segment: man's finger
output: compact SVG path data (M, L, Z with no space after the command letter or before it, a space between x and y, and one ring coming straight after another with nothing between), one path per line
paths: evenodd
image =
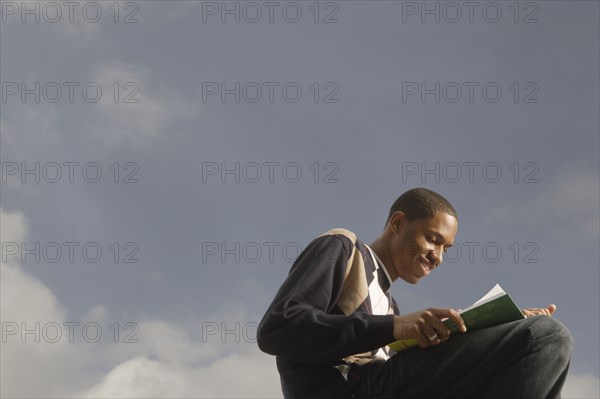
M554 311L556 310L556 306L554 305L550 305L546 308L527 308L522 310L523 314L528 317L530 316L543 315L551 316Z
M416 334L417 332L417 337L418 343L421 348L425 348L429 346L430 344L430 342L424 330L420 329L417 329Z
M441 321L439 317L434 314L428 315L423 315L429 329L425 331L427 332L431 331L430 337L434 334L441 340L439 341L444 341L450 336L450 331L446 325Z
M432 328L428 326L422 330L422 335L425 339L424 342L427 346L431 346L440 344L442 341L440 338L441 332L439 332L436 328Z
M466 326L463 319L457 311L452 309L434 309L434 314L439 317L448 317L453 320L456 325L461 332L466 332L467 330Z
M409 325L408 326L408 337L416 339L419 347L424 348L425 348L430 345L429 344L429 340L426 338L422 329L419 325L415 324L411 324Z

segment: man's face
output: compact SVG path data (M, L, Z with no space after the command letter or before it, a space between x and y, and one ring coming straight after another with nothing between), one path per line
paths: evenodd
M443 253L452 245L457 231L458 223L456 218L443 212L437 212L432 219L417 219L409 223L402 213L392 218L392 229L393 235L390 248L393 267L397 275L405 281L414 284L418 282L421 278L428 275L433 269L441 264L443 260Z

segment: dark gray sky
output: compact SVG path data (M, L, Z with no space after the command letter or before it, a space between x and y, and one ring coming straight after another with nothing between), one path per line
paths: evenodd
M69 321L98 322L105 336L93 346L79 336L53 347L42 333L41 343L21 342L20 332L3 338L2 393L14 396L113 396L278 397L280 392L273 358L258 352L253 341L256 325L299 251L316 236L336 226L351 229L367 244L380 234L391 203L408 188L423 186L441 193L457 207L460 223L455 247L442 267L415 287L399 281L391 289L404 313L432 306L465 308L499 282L523 308L558 304L556 316L571 329L575 344L566 397L598 397L600 372L599 325L599 7L596 1L474 2L471 9L464 2L306 1L272 3L272 22L265 2L138 1L132 2L78 2L71 11L61 2L28 2L29 15L19 2L2 1L0 31L2 206L2 329L7 335L11 328ZM114 343L110 326L119 321L121 334L128 320L138 327L136 344ZM236 388L226 383L232 372L241 377ZM65 242L75 242L72 261ZM23 261L19 251L33 248ZM34 366L27 380L22 374Z

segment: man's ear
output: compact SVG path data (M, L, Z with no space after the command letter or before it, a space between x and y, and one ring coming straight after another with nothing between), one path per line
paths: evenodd
M402 227L402 226L406 224L406 215L405 213L401 211L396 211L392 216L390 220L391 228L393 232L395 232L399 231Z

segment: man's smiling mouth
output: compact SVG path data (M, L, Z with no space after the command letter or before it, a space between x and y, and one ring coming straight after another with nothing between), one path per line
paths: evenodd
M427 275L435 266L436 265L428 260L428 259L420 257L420 263L422 267L426 272Z

